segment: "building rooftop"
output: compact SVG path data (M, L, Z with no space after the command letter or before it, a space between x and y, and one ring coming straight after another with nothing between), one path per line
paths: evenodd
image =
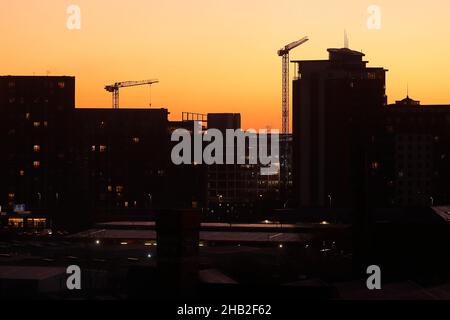
M348 48L330 48L326 50L331 54L351 55L352 55L360 57L364 57L365 55L364 53L357 51L352 50Z
M397 101L396 102L397 105L403 105L414 106L418 106L420 105L420 101L414 100L409 97L409 94L407 97L401 100Z
M242 232L220 231L200 231L200 241L243 243L303 243L311 240L313 235L306 233L288 233L266 232ZM157 233L153 230L131 230L109 229L100 230L98 229L92 229L73 235L69 236L69 238L93 239L118 240L157 240Z
M50 278L61 276L66 274L66 269L58 267L47 267L13 266L0 266L0 279L17 280L44 280Z

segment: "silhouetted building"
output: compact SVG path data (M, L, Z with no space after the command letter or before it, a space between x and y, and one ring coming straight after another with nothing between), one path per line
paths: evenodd
M173 196L169 204L176 207L185 208L205 208L207 205L207 169L205 165L194 164L193 158L191 164L173 165L170 166L169 175L170 180L175 182L171 184L170 192ZM191 135L191 154L194 155L194 140L193 140L196 121L200 121L203 130L207 129L204 123L200 120L207 117L203 115L184 112L182 121L169 121L169 130L171 135L176 129L183 129L188 131ZM178 142L171 142L170 147L170 151L175 146Z
M183 114L183 122L168 122L168 109L75 109L75 79L71 77L0 77L1 140L0 146L5 155L1 158L0 174L3 182L0 187L0 205L3 213L2 222L18 228L32 227L49 228L54 221L57 226L75 229L96 220L151 218L155 208L206 208L209 201L223 207L224 211L233 212L235 205L242 206L244 211L252 211L256 202L260 203L266 192L275 190L277 182L271 177L260 177L260 165L219 165L209 167L193 163L179 166L174 165L171 160L171 150L175 143L169 138L175 129L186 129L193 134L196 120L208 121L212 127L222 130L240 128L240 114L213 114L207 115Z
M257 213L261 213L264 207L268 212L278 198L279 186L279 172L275 172L271 175L261 175L262 166L258 160L258 164L251 164L249 160L250 155L254 153L258 154L259 150L259 136L257 133L253 138L247 137L245 142L246 164L239 164L237 160L237 141L224 141L224 148L223 153L225 162L229 151L230 146L235 156L235 164L216 164L207 167L208 177L208 201L209 217L213 219L218 217L221 219L225 217L231 220L238 220L246 217L250 218ZM220 130L226 139L226 130L241 130L241 118L239 114L208 114L208 129L216 129ZM267 143L270 147L270 136Z
M299 73L293 83L293 128L294 150L294 180L297 197L301 207L328 207L353 208L359 201L363 201L366 147L371 138L371 128L377 124L376 114L386 104L385 85L385 68L368 68L363 53L344 48L345 49L329 49L329 60L307 61L296 61Z
M195 210L168 210L159 212L156 220L157 242L158 246L157 253L158 283L160 284L158 294L166 298L170 298L181 295L186 297L194 294L193 290L198 283L200 232L200 212Z
M137 216L148 216L154 207L178 206L177 199L183 199L181 190L178 197L174 187L180 183L171 162L169 149L170 133L167 109L75 109L75 77L14 77L0 77L0 145L3 155L0 159L0 201L1 211L9 213L3 221L15 227L33 226L50 227L47 217L59 226L76 228L90 222L96 217L110 219L112 215Z
M37 214L47 214L51 211L55 212L63 200L69 193L71 186L67 174L70 164L68 160L71 156L67 143L67 138L70 131L70 122L75 101L75 77L52 77L2 76L0 80L0 149L2 153L0 160L0 205L5 212L25 214L32 210ZM27 217L15 217L13 223L17 223Z
M329 49L330 59L325 61L297 61L299 68L298 78L294 80L293 98L294 118L294 179L300 207L363 208L425 206L444 205L450 203L450 162L448 158L450 154L450 106L438 105L428 106L408 97L391 105L387 105L385 91L385 68L367 68L362 53L345 49Z
M373 142L373 150L369 165L370 172L371 202L380 206L394 206L398 207L413 206L428 206L447 205L450 201L450 105L422 105L418 102L408 97L382 109L383 120Z
M170 162L169 151L168 109L75 109L73 127L70 144L74 150L75 157L74 162L73 183L80 192L80 196L84 196L81 202L86 204L88 208L95 208L96 213L110 214L141 215L150 212L153 208L165 205L170 195L168 181Z
M238 130L236 129L241 129L241 115L232 113L209 113L207 116L208 129L217 129L225 133L229 129Z

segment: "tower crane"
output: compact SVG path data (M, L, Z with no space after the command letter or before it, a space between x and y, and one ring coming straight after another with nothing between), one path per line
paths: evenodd
M284 192L285 196L287 196L287 192L289 179L288 156L289 157L288 137L290 126L290 113L289 90L289 83L290 79L289 75L290 51L294 49L308 41L309 39L308 37L304 37L297 41L291 43L287 45L278 51L278 56L282 57L282 138L284 142L284 146L281 152L280 174L280 178L281 186Z
M289 57L290 51L294 49L308 41L309 40L308 36L287 45L278 51L278 56L282 57L282 76L283 80L282 91L282 134L288 134L289 132L290 106L289 108L289 65L290 61Z
M150 89L153 84L159 83L159 80L154 80L132 81L118 82L111 85L109 85L105 86L105 90L111 93L112 93L112 99L113 109L119 109L119 92L120 88L132 87L137 86L150 85Z

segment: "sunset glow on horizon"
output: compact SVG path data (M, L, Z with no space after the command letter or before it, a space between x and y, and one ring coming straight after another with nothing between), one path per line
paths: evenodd
M281 60L276 51L288 43L307 35L311 40L291 53L291 60L327 59L327 48L344 46L344 29L348 31L351 49L364 51L370 66L378 66L388 69L387 92L390 103L405 97L408 85L411 97L425 104L450 104L450 83L446 78L450 72L450 28L449 24L450 2L442 0L418 1L390 1L332 0L325 3L294 0L227 0L130 0L126 2L99 0L25 0L19 1L5 0L0 2L0 29L2 33L2 50L0 54L0 75L71 75L76 77L76 105L80 108L111 108L111 94L104 90L104 86L118 81L152 79L161 80L152 88L152 108L169 108L172 120L181 119L181 112L241 112L244 128L281 128ZM120 93L121 107L148 107L150 94L148 87L124 88ZM373 4L379 5L382 13L382 30L368 30L366 23L368 17L367 8ZM81 9L81 30L66 29L67 7L76 3Z

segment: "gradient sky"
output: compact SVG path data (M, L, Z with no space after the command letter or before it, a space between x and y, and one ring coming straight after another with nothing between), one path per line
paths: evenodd
M242 112L244 128L279 128L281 124L281 62L276 52L284 45L308 34L311 41L292 53L292 59L327 59L327 47L343 47L343 31L347 29L352 49L364 51L371 66L382 66L389 69L387 86L389 102L405 97L408 82L412 97L426 103L450 103L450 2L446 0L389 0L364 1L352 0L306 1L302 0L102 0L0 0L0 28L1 34L0 75L44 75L49 71L51 75L73 75L77 77L77 107L111 107L111 95L103 90L104 85L118 81L157 78L162 82L153 88L153 107L168 107L173 120L180 119L182 111L199 112ZM125 89L121 91L121 107L146 107L149 102L149 91L147 87ZM80 5L82 12L82 27L80 31L70 31L66 28L67 8L70 4ZM375 32L366 28L367 9L370 4L378 4L382 11L382 29Z

